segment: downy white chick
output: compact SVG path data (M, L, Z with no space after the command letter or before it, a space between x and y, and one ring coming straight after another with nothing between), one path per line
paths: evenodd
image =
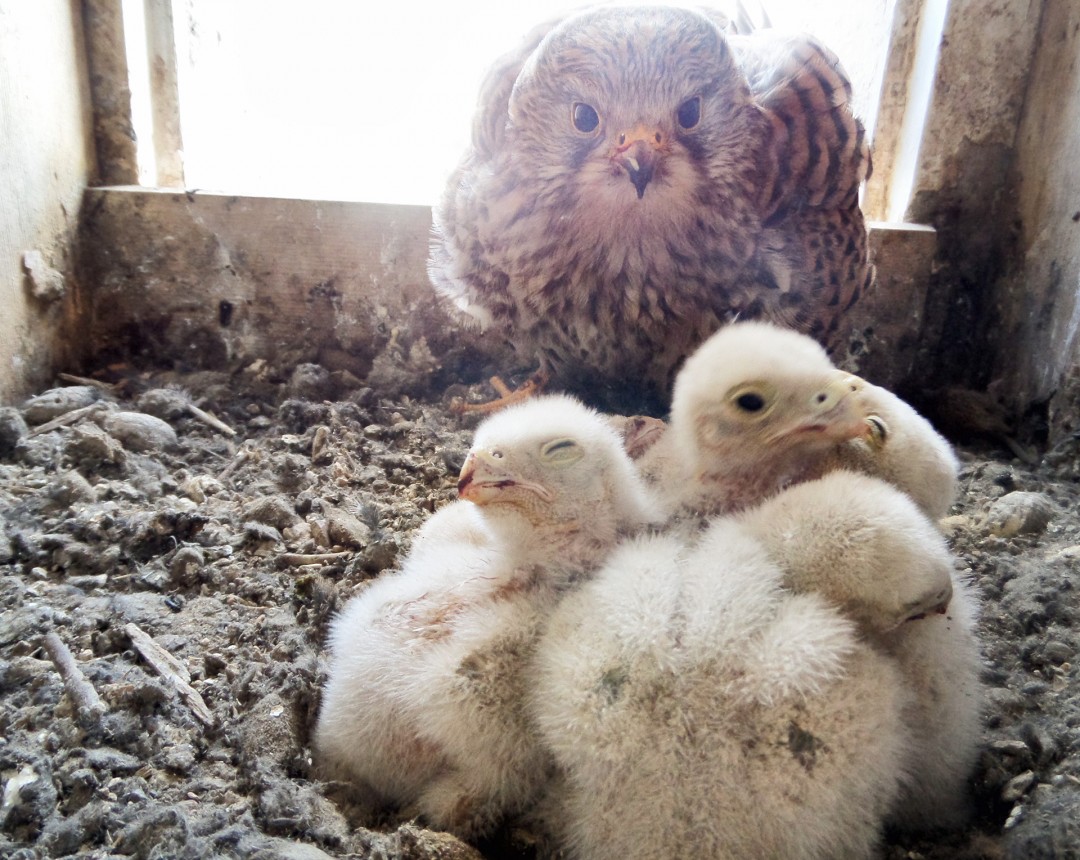
M715 522L694 548L674 534L631 540L614 552L597 575L561 602L537 650L531 701L539 731L560 766L562 783L547 825L571 857L592 860L700 860L870 858L876 854L883 817L895 802L908 742L901 715L908 698L893 661L858 639L854 624L814 594L796 595L782 588L782 571L741 524L729 519Z
M945 612L954 595L952 557L939 531L906 494L879 479L848 471L835 471L819 479L792 486L757 506L744 511L734 517L767 548L771 559L784 570L784 586L797 593L818 593L857 623L866 634L889 633L911 620Z
M754 505L788 485L815 478L840 467L876 475L906 491L934 521L945 514L955 495L957 463L950 447L916 411L888 391L834 367L821 347L809 337L765 323L745 322L723 327L690 356L675 380L669 429L638 463L643 473L656 484L672 508L710 514L731 512Z
M329 675L314 736L316 756L323 773L353 785L359 798L421 816L431 825L468 838L485 834L505 815L520 811L548 776L551 758L537 743L524 707L526 690L521 668L533 650L540 626L567 588L599 563L618 538L652 517L650 499L614 432L601 417L571 398L553 396L533 400L490 417L478 428L458 484L460 499L428 520L400 571L381 578L348 603L331 628Z
M783 584L794 591L818 593L858 623L868 641L894 660L911 698L902 715L912 743L904 761L905 785L888 819L904 829L922 830L960 825L969 811L967 781L978 757L982 700L979 647L975 629L978 604L972 587L957 575L943 537L909 497L880 480L840 470L790 488L735 519L763 545L784 572Z

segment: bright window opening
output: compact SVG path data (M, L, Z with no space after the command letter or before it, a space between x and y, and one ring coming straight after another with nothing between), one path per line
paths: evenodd
M479 83L490 64L539 22L582 5L564 0L535 0L527 5L490 0L422 6L400 3L372 4L335 0L173 0L185 187L238 194L424 204L434 203L468 142ZM809 31L835 50L853 81L856 109L872 133L896 0L831 0L813 5L801 0L763 0L773 27ZM155 185L148 111L149 90L145 44L137 45L144 0L123 0L142 182Z

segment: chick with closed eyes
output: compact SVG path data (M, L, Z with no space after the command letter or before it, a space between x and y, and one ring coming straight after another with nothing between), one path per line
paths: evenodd
M592 579L560 603L535 655L531 704L541 736L553 752L562 780L548 824L570 857L593 860L775 858L779 860L874 857L884 817L897 799L909 737L901 715L909 697L892 660L860 640L854 624L816 594L795 594L783 587L784 573L742 523L721 518L692 546L675 534L635 539L621 546Z
M350 784L359 798L422 817L429 824L467 838L485 835L506 815L521 811L549 776L550 758L538 743L525 707L526 682L521 669L533 651L541 625L566 591L600 562L617 540L653 517L651 501L623 449L619 435L597 414L568 397L545 397L503 411L480 425L459 479L459 500L433 516L419 533L400 571L379 579L347 604L331 628L329 673L313 741L322 773Z

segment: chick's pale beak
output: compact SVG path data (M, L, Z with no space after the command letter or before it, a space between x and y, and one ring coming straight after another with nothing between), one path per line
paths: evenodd
M652 179L663 152L663 136L660 131L639 125L632 130L618 135L617 144L611 157L612 161L626 172L637 193L639 200L643 197L647 186Z
M828 438L840 441L856 438L865 435L867 431L866 417L858 407L854 395L863 385L862 380L857 377L845 374L832 380L826 385L814 393L810 405L810 417L799 424L795 431L820 433Z
M516 490L520 490L538 495L545 499L551 499L551 493L544 487L534 482L522 480L510 472L503 463L503 458L482 450L470 452L459 474L458 487L459 498L468 500L480 506L504 499Z

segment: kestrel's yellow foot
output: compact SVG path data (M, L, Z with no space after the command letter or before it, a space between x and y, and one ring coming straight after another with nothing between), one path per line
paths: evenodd
M667 428L666 422L661 419L645 415L634 415L630 416L616 415L607 416L608 423L619 432L623 439L624 448L632 460L637 460L641 457L660 440Z
M456 414L489 414L514 404L522 402L541 393L549 381L549 374L541 367L528 380L516 389L510 389L499 376L494 376L488 381L500 396L495 400L479 403L470 403L457 396L451 400L450 411Z

